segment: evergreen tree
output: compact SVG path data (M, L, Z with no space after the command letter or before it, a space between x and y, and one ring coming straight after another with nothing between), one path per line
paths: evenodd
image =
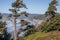
M14 40L17 40L18 39L17 36L16 24L16 19L23 14L26 16L29 14L26 12L26 11L18 13L18 11L21 11L18 9L23 8L27 8L25 4L24 5L23 0L16 0L16 1L12 3L12 9L9 9L9 12L10 10L13 14L8 17L14 17Z
M11 36L12 35L8 33L7 30L6 26L6 22L4 22L0 21L0 40L10 40ZM2 15L0 15L1 17L2 20Z
M48 9L45 14L48 20L49 20L54 17L57 10L56 6L58 5L57 2L58 4L57 0L52 0L50 4L49 5Z
M2 22L1 18L2 20L2 14L0 12L0 31L4 31L3 30L5 27L6 26L6 22Z

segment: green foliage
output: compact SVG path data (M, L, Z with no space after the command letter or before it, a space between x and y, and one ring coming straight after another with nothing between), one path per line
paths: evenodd
M30 14L25 11L23 11L23 13L22 11L20 15L23 15L24 14L27 18L28 16Z
M16 1L12 3L12 7L14 8L8 10L16 14L18 13L19 9L25 7L23 8L27 8L25 4L24 5L23 0L16 0Z
M2 19L2 16L0 12L0 19Z
M49 5L48 9L45 14L47 18L48 15L50 20L52 18L55 16L57 9L56 7L58 2L56 1L58 0L52 0L50 4Z
M18 13L20 10L20 8L27 8L25 4L24 5L23 0L16 0L16 1L12 3L12 9L9 9L9 11L10 11L14 14L10 14L9 17L11 17L12 16L17 18L18 17L24 14L26 16L28 16L28 13L26 11Z
M0 21L0 34L1 32L0 36L0 40L10 40L11 36L7 31L6 26L6 22L4 22ZM3 38L3 36L4 36L4 37Z
M53 19L52 18L50 22L45 22L40 29L42 32L47 32L56 30L60 30L60 14L56 14L56 15Z
M32 28L30 28L25 31L25 36L27 36L35 33L35 30Z
M6 22L0 22L0 28L4 28L6 26Z
M5 28L3 32L4 36L4 40L10 40L11 36L11 34L7 32L7 28Z
M50 4L49 5L48 11L56 11L58 9L56 7L58 2L56 1L58 0L52 0Z
M6 22L0 22L0 31L3 31L6 25Z
M23 2L23 0L16 0L13 4L12 2L12 7L23 8L21 7L28 8L26 6Z
M29 22L25 20L21 20L21 25L28 25L29 23Z

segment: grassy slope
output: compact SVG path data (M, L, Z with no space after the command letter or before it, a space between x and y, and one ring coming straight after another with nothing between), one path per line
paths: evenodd
M60 32L56 31L52 31L54 32L44 33L38 32L34 34L24 37L24 40L60 40Z
M37 32L37 33L30 35L24 38L26 40L35 40L39 37L43 37L43 34L45 37L45 33Z
M36 34L32 34L23 38L25 40L60 40L60 32L58 31L50 31L52 32L45 33L39 32L34 33ZM57 23L60 24L60 15L59 13L57 16L56 14L56 17L52 20L50 24L49 25L48 24L46 28L50 29L51 28L47 28L50 26L51 27L52 26L56 27L55 26L59 28L60 25L58 26L56 25Z

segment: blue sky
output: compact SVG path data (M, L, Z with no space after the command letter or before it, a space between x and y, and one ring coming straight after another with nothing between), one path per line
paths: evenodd
M26 11L30 13L37 14L44 14L45 10L46 11L48 7L50 2L52 1L50 0L23 0L26 5L28 9L26 9L22 8L21 11ZM11 8L11 3L15 1L16 0L0 0L0 12L3 13L10 13L8 9ZM60 0L58 0L59 7L58 5L57 8L58 10L56 11L60 13L60 7L59 9L60 5Z

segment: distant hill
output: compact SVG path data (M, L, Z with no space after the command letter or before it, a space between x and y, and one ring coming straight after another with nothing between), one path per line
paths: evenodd
M18 18L21 19L25 19L23 18L34 19L38 19L42 20L45 19L45 15L43 14L29 14L28 17L27 17L23 15ZM1 14L4 16L8 16L10 14L5 13Z

